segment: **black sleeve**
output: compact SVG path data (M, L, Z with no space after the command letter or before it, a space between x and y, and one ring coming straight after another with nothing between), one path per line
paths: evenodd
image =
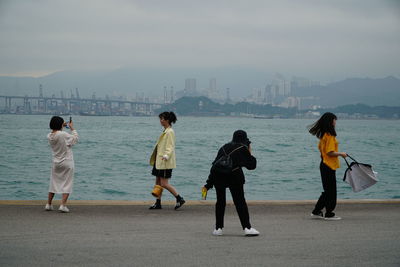
M253 170L256 168L257 162L256 158L250 154L250 153L247 148L246 148L241 151L243 153L240 153L241 157L240 159L241 167L244 167L248 169L249 170Z
M222 156L223 152L222 147L218 150L218 152L213 162L213 163Z
M207 180L205 185L204 185L207 189L208 190L212 188L213 188L214 184L214 178L215 178L213 173L212 173L210 169L210 173ZM223 153L222 148L220 148L218 152L216 157L213 162L219 158Z
M213 188L214 184L213 179L214 181L214 179L213 175L210 171L210 173L207 180L205 185L203 186L207 188L208 191L210 189Z

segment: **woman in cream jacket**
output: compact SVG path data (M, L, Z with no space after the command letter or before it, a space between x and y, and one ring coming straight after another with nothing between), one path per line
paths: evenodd
M156 145L150 158L150 165L153 166L152 173L156 178L155 184L164 188L168 190L172 194L176 197L176 201L175 210L181 207L186 201L181 197L173 186L169 184L169 180L172 175L172 169L176 168L175 145L175 135L174 131L171 126L177 120L176 115L172 112L164 112L160 114L159 113L160 123L164 128L164 130L158 139ZM151 209L161 209L161 195L160 193L156 200L156 203L149 208Z

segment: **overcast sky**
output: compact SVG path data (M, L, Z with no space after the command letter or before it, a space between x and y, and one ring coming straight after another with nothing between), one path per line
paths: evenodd
M350 77L383 77L389 75L400 75L400 0L358 0L314 1L292 0L268 1L264 0L232 1L147 0L137 1L109 0L82 1L32 0L8 1L0 0L0 75L28 75L37 76L63 70L86 70L109 69L124 67L151 67L205 68L238 66L323 80Z

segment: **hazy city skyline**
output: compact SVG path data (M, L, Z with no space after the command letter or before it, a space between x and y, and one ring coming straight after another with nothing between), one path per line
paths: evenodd
M313 1L199 1L122 1L6 1L0 1L0 30L2 37L0 41L0 76L29 76L38 77L59 71L70 70L98 71L124 68L169 69L206 69L233 67L252 69L262 72L301 76L324 82L343 79L349 77L385 77L389 75L400 76L400 5L398 1L337 1L333 2ZM190 74L182 74L182 79L197 76ZM206 76L201 73L196 77Z

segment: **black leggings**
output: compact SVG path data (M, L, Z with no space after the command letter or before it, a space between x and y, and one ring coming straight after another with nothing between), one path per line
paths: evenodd
M324 207L326 210L326 216L330 216L334 215L333 210L335 209L337 200L337 196L336 175L336 171L331 169L325 164L321 161L320 166L321 178L324 191L319 198L314 209L314 213L321 211Z
M240 219L241 224L243 229L246 228L250 229L251 227L249 218L249 214L247 204L244 195L243 185L236 185L234 186L229 186L232 197L234 203ZM216 191L217 199L215 212L216 218L216 229L224 227L224 217L226 202L226 187L216 187Z

